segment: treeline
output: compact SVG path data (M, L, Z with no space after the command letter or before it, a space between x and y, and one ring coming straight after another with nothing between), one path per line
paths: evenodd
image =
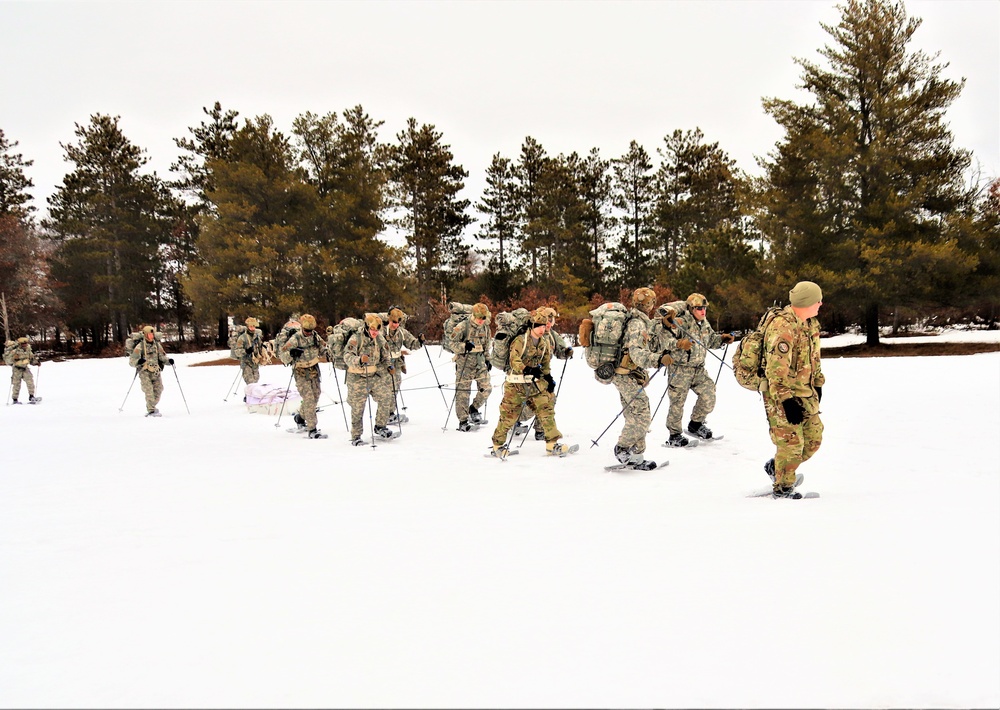
M806 103L765 97L763 107L785 132L752 178L698 128L669 131L651 152L634 140L621 156L603 157L598 149L551 156L539 141L526 137L517 156L494 155L478 200L461 198L468 175L436 127L413 119L390 140L383 140L381 123L359 106L323 115L302 113L285 134L267 115L245 119L216 103L177 143L173 182L145 173L146 153L122 134L117 116L93 115L62 148L72 169L52 196L46 218L35 220L25 168L32 164L0 130L0 280L15 333L49 331L94 353L121 342L138 323L156 322L198 342L207 330L222 343L229 317L256 316L269 334L293 312L313 311L324 323L397 304L412 314L411 325L431 330L445 300L535 305L540 300L554 304L570 325L598 303L645 284L682 298L695 290L709 297L713 322L719 330L745 329L798 279L815 280L825 288L824 325L835 331L860 324L874 343L883 321L898 326L937 317L997 323L1000 294L1000 183L972 173L972 155L954 146L945 115L963 86L942 76L945 65L907 46L921 21L907 17L903 3L870 0L844 3L819 65L798 59Z

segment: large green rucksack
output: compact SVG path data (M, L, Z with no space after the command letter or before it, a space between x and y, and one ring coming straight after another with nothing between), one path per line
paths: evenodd
M494 337L490 360L491 364L505 372L509 371L509 351L514 338L524 333L529 328L530 312L524 308L517 308L510 312L505 311L498 313L495 319L497 326L497 330Z
M764 356L766 328L783 309L776 307L771 307L765 313L760 320L755 330L743 338L736 347L732 361L734 375L738 383L747 390L758 391L764 376L765 361Z
M452 353L465 352L463 344L467 339L473 306L456 302L450 302L448 307L451 315L444 321L441 345L444 350ZM467 326L464 332L466 337L459 339L455 338L453 334L456 327L464 322Z
M364 325L364 320L356 318L349 317L343 319L333 327L333 331L327 340L330 361L336 369L347 370L347 365L344 359L344 349L352 333L361 330Z
M594 370L598 380L608 384L613 378L615 369L621 361L624 337L628 321L629 310L624 304L617 302L607 302L590 312L591 319L585 319L581 325L581 345L585 345L585 358L588 365Z

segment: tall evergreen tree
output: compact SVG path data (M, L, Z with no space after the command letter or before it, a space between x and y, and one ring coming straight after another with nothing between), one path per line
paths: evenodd
M613 175L613 203L619 212L620 236L611 253L617 280L615 285L624 288L634 288L651 283L654 274L651 264L651 258L654 247L653 232L653 211L655 203L655 176L649 153L633 139L626 154L612 161Z
M540 251L549 240L545 232L541 191L541 179L546 166L551 159L538 141L528 135L523 143L516 168L516 176L521 197L523 214L521 221L523 234L520 240L521 249L527 259L529 272L529 280L536 284L540 277L540 268L539 261Z
M485 217L476 238L496 245L495 249L489 246L485 251L489 259L488 264L492 287L487 294L494 302L512 297L517 281L516 256L523 210L522 194L518 186L515 166L510 159L502 157L498 152L493 157L486 173L486 186L481 200L475 207Z
M398 143L393 147L391 162L392 185L396 205L402 209L402 215L396 224L404 231L414 266L418 299L417 313L424 322L428 322L430 297L440 288L448 288L459 278L468 260L469 249L461 241L462 230L473 221L466 213L470 201L458 197L468 174L461 165L456 164L449 146L442 143L442 134L429 124L418 126L415 118L410 118L405 129L397 135Z
M34 186L32 181L24 171L34 163L30 160L25 160L23 154L11 152L19 145L17 141L12 142L8 140L2 129L0 129L0 215L8 215L15 214L27 217L35 210L31 205L32 195L27 191Z
M851 0L840 7L841 17L837 26L822 25L834 42L820 51L826 67L800 59L802 86L811 96L812 103L800 105L788 100L766 99L764 105L786 133L765 165L764 205L769 217L761 223L786 283L802 278L819 281L838 304L853 304L863 316L869 345L879 342L879 305L920 304L928 291L918 286L943 278L949 282L974 268L977 258L959 247L950 217L966 210L971 196L962 181L971 156L955 147L944 113L959 95L964 84L946 79L936 58L907 48L921 21L908 18L902 3L885 0Z
M303 236L302 227L316 209L317 194L298 169L289 140L274 128L271 116L263 115L250 120L236 132L229 146L227 158L207 161L207 167L211 175L206 197L211 204L211 212L202 217L197 245L198 261L191 266L184 284L199 315L210 317L219 312L234 314L257 313L273 332L291 312L318 305L310 299L304 285L305 266L314 251L308 235Z
M314 223L306 228L314 247L314 254L307 263L304 275L306 286L314 300L328 309L331 320L370 310L382 310L392 303L401 303L405 285L401 273L401 252L385 243L380 237L386 226L388 203L388 146L378 140L378 130L382 122L373 120L360 105L343 112L343 121L334 112L322 117L307 112L295 120L293 129L299 160L305 168L308 182L314 186L319 197Z
M585 278L589 297L605 290L604 277L604 262L608 244L616 224L612 209L612 183L610 169L610 162L601 157L598 149L594 148L576 165L576 181L583 206L583 210L580 217L585 237L587 241L590 260L590 276Z
M168 240L171 224L171 206L163 182L155 175L141 174L140 170L148 161L144 151L129 141L120 130L119 118L96 114L83 126L76 124L77 144L61 144L74 168L49 199L50 218L44 222L48 235L60 245L54 257L53 276L59 284L59 293L65 306L69 325L88 331L93 346L102 347L112 339L122 342L130 326L162 317L156 305L159 248Z

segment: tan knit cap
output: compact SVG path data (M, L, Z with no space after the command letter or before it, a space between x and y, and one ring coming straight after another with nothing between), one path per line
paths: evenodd
M790 304L794 307L803 308L811 306L823 300L821 288L815 283L810 281L801 281L792 288L789 293Z

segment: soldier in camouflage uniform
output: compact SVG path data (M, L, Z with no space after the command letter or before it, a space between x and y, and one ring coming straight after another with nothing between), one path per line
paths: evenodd
M283 352L290 356L296 387L301 397L301 402L299 414L310 439L326 438L317 428L317 405L321 392L321 377L319 363L320 357L326 353L326 342L315 332L316 320L311 314L303 314L299 320L300 330L294 330L281 347Z
M776 456L765 464L765 469L773 479L774 497L801 498L794 489L797 468L815 454L821 445L823 430L819 408L825 378L821 370L818 312L822 304L822 291L814 282L802 281L789 292L791 304L777 314L766 328L764 339L765 379L761 386L771 439L776 447Z
M560 334L553 329L558 317L557 311L550 307L541 307L547 316L545 336L549 342L551 352L555 358L563 360L573 359L573 348L567 344ZM519 418L518 424L515 429L515 435L526 433L526 429L521 429L521 422L526 421L533 417L534 439L539 440L545 440L546 436L541 423L531 408L530 402L526 401ZM555 394L553 392L553 408Z
M238 337L235 346L235 351L240 357L240 363L242 376L246 384L259 382L259 364L262 345L262 335L257 329L259 324L256 318L248 317L245 322L247 330Z
M358 446L362 445L363 419L368 396L372 396L377 406L373 434L387 440L394 437L387 424L392 405L392 395L390 379L395 373L386 339L382 335L382 321L378 315L370 313L365 316L363 328L351 334L344 348L344 358L347 368L348 403L351 409L351 444Z
M560 455L567 449L558 441L562 435L556 426L553 407L555 383L550 371L552 349L551 340L545 336L548 313L540 307L532 313L529 330L515 338L510 347L510 369L506 376L498 423L492 437L493 455L502 458L507 455L507 433L514 425L525 402L529 401L544 431L548 455Z
M163 391L161 372L168 364L173 365L174 361L167 356L156 336L154 327L147 325L142 328L142 339L133 349L129 359L130 366L137 368L141 387L144 394L147 411L147 416L159 417L160 413L157 407Z
M36 401L35 394L35 385L33 376L30 370L30 366L38 365L39 361L33 354L29 339L25 337L21 337L14 341L8 341L5 345L4 362L12 367L12 384L11 395L13 404L19 404L18 398L20 394L22 379L26 385L29 395L29 402L33 403Z
M459 423L458 431L471 431L474 425L483 422L482 412L492 389L489 372L492 367L488 357L491 338L489 323L491 315L486 305L482 303L475 303L470 318L456 325L451 334L444 334L453 342L458 344L454 358L456 369L456 389L455 408ZM470 406L471 389L473 380L477 385L477 393Z
M619 462L639 468L649 464L645 460L646 437L651 417L649 401L644 389L649 380L647 369L671 364L672 360L667 353L659 353L650 338L650 314L656 306L655 292L649 288L642 287L635 290L632 295L632 307L626 317L626 324L622 342L622 357L615 371L612 381L620 396L625 424L615 447L614 453Z
M705 366L707 351L732 342L732 335L716 333L706 317L708 301L702 294L693 293L684 301L674 302L660 308L664 315L653 327L653 335L659 339L658 347L668 352L674 362L668 368L669 381L668 390L670 405L666 421L669 434L667 446L686 447L690 441L682 434L682 422L685 404L689 391L694 391L697 397L687 429L690 434L703 439L712 439L712 432L705 424L708 415L714 410L716 402L716 386Z
M412 335L403 325L407 316L401 309L393 307L388 313L389 320L388 325L382 332L389 350L390 360L385 364L390 383L392 396L390 403L389 424L409 421L405 414L400 416L397 411L397 397L401 387L402 375L406 373L405 356L410 353L406 350L416 350L423 347L423 339ZM388 373L388 365L393 366L393 371Z
M294 313L290 315L289 319L279 330L275 338L275 350L281 362L286 365L291 365L291 359L284 347L290 337L301 329L300 318L300 314Z

